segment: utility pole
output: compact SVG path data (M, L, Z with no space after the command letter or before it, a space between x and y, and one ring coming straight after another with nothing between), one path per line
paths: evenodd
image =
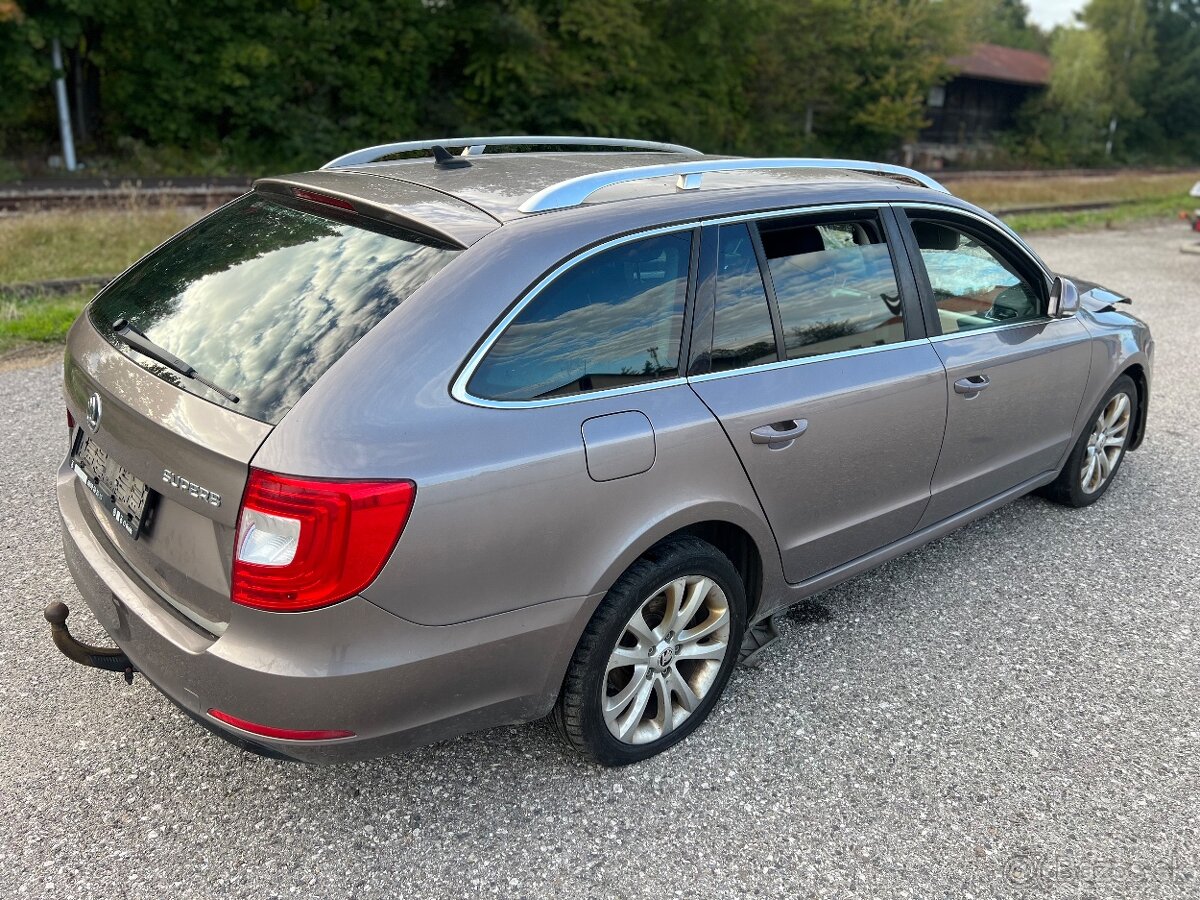
M658 345L647 349L647 353L653 358L653 372L658 373L662 371L658 353L659 350Z
M52 63L55 73L54 85L63 150L64 163L67 171L75 172L77 168L73 135L64 74L64 67L60 40L55 36L52 40Z

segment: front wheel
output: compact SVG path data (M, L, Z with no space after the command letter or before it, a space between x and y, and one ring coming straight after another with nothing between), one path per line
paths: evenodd
M1128 376L1121 375L1104 396L1093 414L1090 426L1083 431L1058 478L1043 490L1044 495L1055 502L1074 507L1083 507L1095 502L1105 493L1116 474L1122 461L1136 421L1138 396L1135 384Z
M644 760L679 742L703 722L719 698L738 658L745 626L746 600L743 583L733 564L712 545L689 536L660 545L632 565L612 587L590 622L572 658L553 717L567 743L604 765L617 766Z

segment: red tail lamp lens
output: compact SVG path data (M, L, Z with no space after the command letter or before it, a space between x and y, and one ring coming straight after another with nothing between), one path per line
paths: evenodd
M242 501L232 573L232 601L242 605L266 610L296 612L330 605L357 594L378 576L400 537L412 508L417 486L409 481L330 481L295 478L252 468Z
M287 729L250 722L231 715L220 710L213 708L208 710L210 716L218 720L247 732L265 737L286 740L325 740L352 737L355 733L347 730L329 729L307 730Z

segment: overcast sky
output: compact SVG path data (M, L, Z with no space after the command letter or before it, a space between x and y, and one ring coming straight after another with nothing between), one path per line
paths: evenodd
M1084 0L1026 0L1030 13L1031 20L1043 28L1049 29L1056 25L1067 24L1073 20L1074 13L1080 10L1085 4Z

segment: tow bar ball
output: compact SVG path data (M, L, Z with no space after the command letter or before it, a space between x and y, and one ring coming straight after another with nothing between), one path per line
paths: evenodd
M44 615L51 628L51 637L56 647L71 660L85 666L122 673L127 684L132 684L134 674L137 670L123 651L118 648L105 648L93 646L79 642L70 634L66 622L70 612L68 606L60 601L53 601L44 608Z

